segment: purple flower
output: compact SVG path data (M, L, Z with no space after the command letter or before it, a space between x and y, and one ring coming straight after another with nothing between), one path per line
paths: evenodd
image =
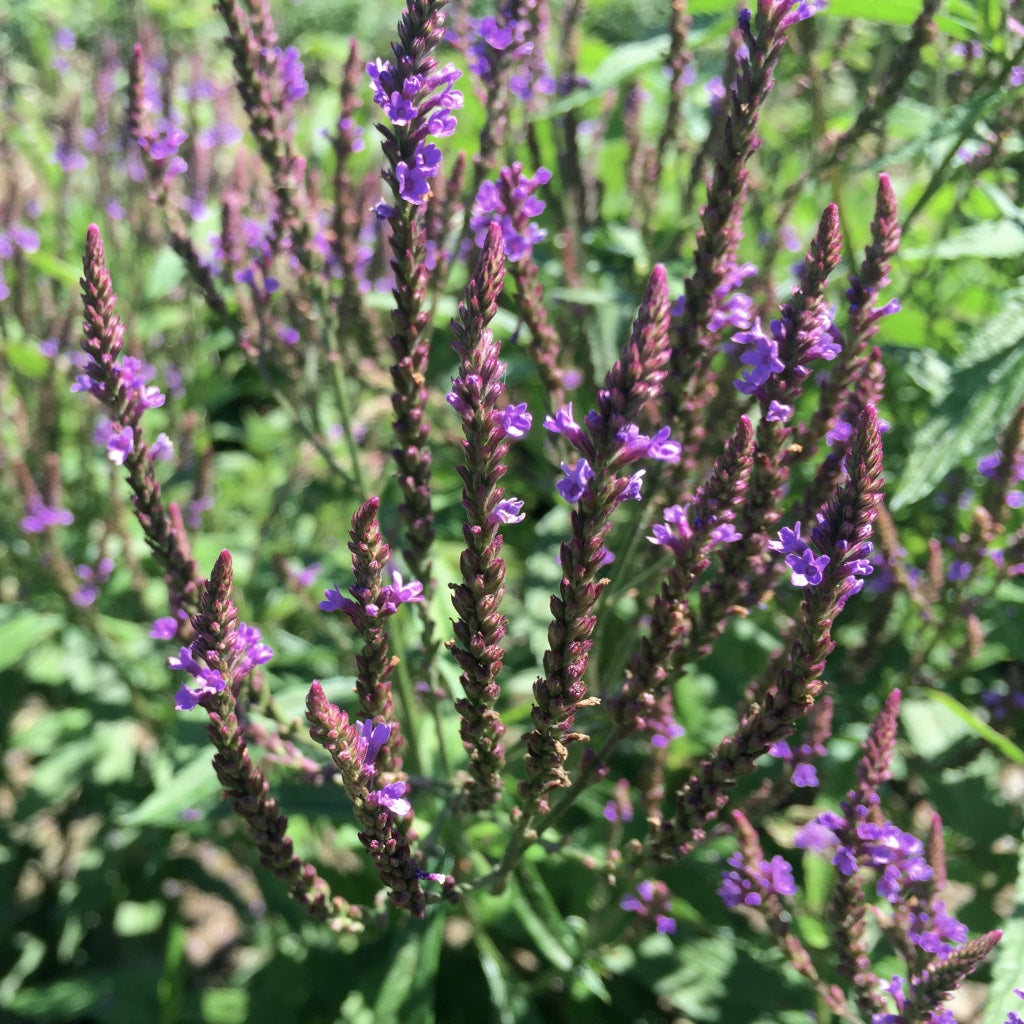
M768 422L787 422L792 416L794 411L793 406L786 404L771 400L765 417Z
M663 427L657 431L650 441L646 457L675 464L679 462L682 454L682 446L679 442L669 439L670 431L669 427Z
M854 427L849 423L843 419L839 419L833 428L826 433L826 443L831 446L838 442L844 443L850 440L854 433Z
M673 934L676 929L676 923L669 913L671 909L671 896L665 883L661 881L644 880L637 884L635 896L631 895L623 898L620 902L621 909L634 913L643 918L653 918L657 932L664 934Z
M368 767L372 767L380 749L387 741L390 736L391 726L382 722L375 725L371 719L354 723L360 732L360 749L362 753L361 758L362 764Z
M945 911L944 901L938 900L932 904L931 912L921 909L911 912L908 935L919 947L941 959L947 957L951 951L966 940L968 936L968 928Z
M603 811L603 815L606 820L612 823L616 823L622 821L632 821L632 809L630 808L627 817L625 812L619 808L617 803L613 800L607 802Z
M779 357L778 342L776 337L764 334L759 317L751 330L737 333L731 339L733 343L752 346L751 350L745 351L740 360L750 367L734 385L742 394L753 395L768 379L773 374L782 372L785 368Z
M403 797L408 788L406 782L398 781L389 784L376 791L369 793L366 802L371 807L381 807L397 817L404 817L412 811L411 803Z
M615 798L607 803L603 811L604 818L611 823L626 822L632 821L634 817L634 809L629 795L630 785L628 779L620 779L615 786Z
M156 639L167 640L171 639L177 634L178 624L178 619L172 616L157 618L159 619L155 620L148 635L152 638Z
M555 485L558 492L564 500L570 504L574 504L582 498L588 483L594 478L594 472L586 458L580 458L575 467L571 468L564 463L559 464L566 478Z
M513 498L507 498L500 501L489 515L488 520L492 524L496 523L513 524L521 522L525 519L525 515L522 511L524 501Z
M784 527L778 533L779 540L767 543L769 548L784 555L786 564L792 570L791 581L793 586L801 587L820 584L823 578L823 572L830 562L829 556L825 555L815 556L811 548L803 543L800 538L800 523L796 522L794 530Z
M792 570L791 577L791 584L796 587L815 586L822 582L824 569L828 566L830 559L827 555L815 556L813 552L809 547L805 547L802 552L788 555L785 560L788 567Z
M335 586L324 591L324 599L318 605L319 609L327 612L340 611L344 612L354 619L357 615L361 614L362 606L355 601L342 595L336 583Z
M400 573L396 571L393 574L393 584L382 586L378 603L366 601L366 595L354 586L349 589L355 600L343 596L337 584L324 592L324 600L320 602L318 607L324 611L341 611L348 615L358 627L364 616L371 618L386 617L394 613L402 603L419 602L423 601L423 585L417 581L404 582Z
M254 668L267 662L273 657L273 651L264 641L258 628L239 621L232 645L237 659L234 668L234 674L236 678L243 678L251 672Z
M371 80L375 102L396 127L407 127L423 113L427 114L425 123L426 134L442 137L454 134L455 120L450 111L462 108L464 100L462 93L451 87L462 73L450 63L430 74L427 78L414 74L407 75L399 84L400 77L389 62L379 58L365 66ZM441 92L434 96L429 94L440 88ZM419 95L420 103L414 102Z
M791 0L794 8L782 18L779 24L779 30L782 31L803 20L808 19L825 8L828 0Z
M501 226L506 257L513 262L517 262L529 254L533 246L546 237L546 232L531 221L545 210L546 203L532 194L537 188L550 180L552 173L542 166L532 177L524 177L521 163L517 162L502 169L497 182L486 181L482 183L473 204L470 225L477 246L483 246L489 224L494 220Z
M799 521L794 524L794 528L782 527L778 533L779 541L769 541L768 547L781 554L786 555L802 551L804 546L800 536L801 523Z
M731 908L739 905L758 906L762 904L764 896L770 893L778 895L793 895L796 891L791 865L780 855L775 855L770 861L762 860L754 871L745 865L742 853L736 850L726 861L734 869L723 874L723 881L718 893L727 907Z
M802 762L797 764L793 771L792 778L792 782L795 787L802 788L815 788L820 784L815 767L810 764Z
M12 259L17 251L31 254L39 250L40 238L38 232L34 229L18 223L13 223L5 230L0 232L0 261Z
M191 688L186 684L179 689L175 696L175 709L180 710L193 710L204 696L212 696L223 691L226 685L225 681L219 672L198 661L194 658L191 646L180 648L179 655L170 657L167 662L170 668L187 672L200 684L197 688Z
M644 720L645 728L651 731L651 745L656 748L666 748L672 740L684 736L686 731L684 727L670 717L656 718L645 716Z
M392 573L394 584L390 587L385 586L382 590L390 592L390 600L396 605L408 602L423 602L423 584L417 581L411 581L407 584L403 583L403 578L399 572L395 571Z
M532 416L527 410L527 402L510 405L501 411L501 424L506 436L518 440L525 436L532 426Z
M132 453L134 444L134 428L122 424L104 420L97 426L93 436L94 442L107 448L108 459L116 465L123 465L128 457Z
M663 515L664 523L652 524L652 534L646 538L652 543L669 547L675 550L679 548L693 536L688 520L689 502L686 506L675 505L665 508Z
M292 45L282 51L279 47L274 47L272 52L279 64L281 76L284 86L284 100L288 103L294 103L306 96L308 92L308 85L305 78L303 65L298 50Z
M158 387L147 385L156 372L155 368L132 356L126 356L118 367L118 374L125 390L135 396L140 408L146 409L160 407L164 405L166 399Z
M798 832L795 841L796 847L821 851L833 846L837 847L831 862L844 876L853 876L861 863L880 871L877 884L878 894L891 903L898 903L907 884L931 879L933 873L923 856L923 846L919 840L889 822L879 824L867 820L868 808L858 804L853 812L856 822L853 828L854 844L840 843L840 835L849 835L849 826L845 818L832 811L825 812Z
M114 563L111 558L104 556L98 563L95 569L89 565L81 564L76 566L75 573L78 578L83 581L83 585L69 597L73 603L80 607L87 607L94 603L99 594L99 587L108 580L114 568Z
M642 497L641 490L643 479L646 473L645 468L637 471L630 477L626 487L622 494L622 501L628 500L640 501Z
M441 151L431 143L425 143L416 148L412 167L405 161L401 161L396 164L395 171L400 196L412 205L423 205L430 193L430 182L436 175L440 165Z
M38 495L32 495L26 503L26 515L20 520L20 527L23 532L31 534L44 532L49 527L70 525L74 520L73 514L69 511L58 506L48 507Z
M670 440L670 431L668 427L660 428L653 438L640 433L639 428L632 423L616 432L616 440L623 446L616 459L623 461L632 461L642 458L650 458L671 463L678 463L682 452L682 447L680 443ZM587 423L591 425L591 418L598 422L598 417L591 413L587 418Z
M85 168L88 164L87 157L74 148L70 142L63 140L57 143L50 160L57 164L64 172L69 174Z
M573 418L572 402L556 412L555 417L547 416L543 423L544 429L565 436L572 446L578 449L585 443L585 436L582 429Z
M723 523L713 528L709 534L710 538L713 542L722 544L727 543L733 543L742 539L742 534L736 529L732 523Z
M161 432L154 441L149 449L149 456L152 461L168 461L173 458L174 450L173 443L166 433Z

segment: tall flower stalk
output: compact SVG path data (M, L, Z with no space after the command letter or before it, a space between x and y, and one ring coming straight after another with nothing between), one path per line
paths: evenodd
M78 376L71 390L88 392L100 401L108 417L99 433L111 461L125 468L133 499L135 514L152 552L164 572L172 614L184 630L185 614L195 611L198 594L198 570L191 556L181 512L175 503L164 506L154 468L155 461L169 457L173 450L170 440L162 433L148 445L143 439L141 421L145 410L163 405L165 398L158 388L148 383L154 371L138 358L124 354L124 326L115 311L116 300L99 229L94 223L88 228L81 283L84 315L82 348L88 358L84 373Z
M193 642L171 661L171 666L188 672L200 686L182 686L177 703L180 710L202 705L210 717L207 733L217 752L212 765L235 811L243 818L254 840L262 863L287 884L291 895L315 919L328 922L337 930L361 931L361 909L332 894L329 884L321 877L313 865L298 858L288 832L288 820L271 794L269 784L261 769L251 761L235 700L246 675L271 655L255 630L238 622L237 611L231 599L232 561L226 550L218 558L209 579L203 584L198 611L192 618L195 634Z
M849 479L821 512L812 534L814 549L802 543L794 531L784 527L777 549L786 554L793 584L807 588L802 608L802 631L761 702L748 709L734 735L726 738L693 776L675 792L674 807L652 831L647 842L648 854L661 859L684 855L706 838L708 826L720 816L738 779L754 770L756 762L775 743L791 735L794 724L808 714L825 685L822 675L827 657L835 645L831 635L835 618L850 596L859 590L870 567L867 562L872 528L882 496L881 448L876 415L871 409L865 411L858 428L857 440L849 460Z
M497 799L503 784L505 727L495 707L500 692L497 680L504 660L501 642L507 631L508 619L499 610L504 593L505 563L499 556L503 544L501 525L523 521L522 502L506 496L500 482L507 469L505 461L512 438L521 438L532 424L524 404L499 409L507 367L499 358L500 347L488 325L496 312L504 275L503 239L498 224L490 224L474 275L459 306L459 316L451 322L453 347L460 359L459 372L447 399L462 417L464 465L458 468L463 484L462 505L467 515L462 531L466 547L460 560L463 581L452 585L452 599L458 618L454 625L455 638L448 646L462 671L460 679L465 695L455 703L461 718L460 734L470 760L469 802L473 808L485 808Z
M377 767L383 774L390 775L401 771L403 738L396 718L392 695L391 675L399 660L389 652L389 640L385 621L403 603L423 601L423 586L417 581L404 582L399 572L393 573L393 584L384 584L384 570L391 560L391 549L382 538L376 516L380 499L372 498L362 504L352 517L349 548L352 553L354 583L349 589L351 597L344 597L336 586L326 591L320 609L327 612L342 611L348 616L363 639L363 646L357 657L356 692L363 712L368 719L389 726L390 743L381 753Z
M428 280L424 207L431 196L431 182L440 168L441 152L429 138L452 136L456 126L454 111L462 107L463 95L452 87L461 73L450 63L439 68L434 53L444 37L444 0L410 0L399 26L392 59L367 64L376 102L391 123L378 125L387 164L382 175L392 194L391 201L379 204L378 214L389 222L396 307L392 313L393 332L389 340L394 359L392 370L396 476L404 498L400 511L404 528L403 554L414 576L431 592L431 547L435 533L431 499L431 453L428 443L426 370L430 349L426 295ZM428 651L433 645L429 624L425 636Z
M573 420L571 404L546 420L544 427L563 436L579 455L574 465L561 464L564 478L557 486L561 497L574 506L571 514L572 538L561 545L562 578L559 595L552 599L553 618L548 630L548 647L543 660L544 673L534 685L533 729L525 736L527 777L519 787L527 812L548 810L548 791L571 784L565 766L568 755L567 744L585 738L572 730L577 711L597 701L588 695L584 678L596 624L595 605L608 581L600 574L610 555L604 543L611 529L611 513L624 500L640 500L644 469L626 476L620 471L644 457L669 461L679 457L678 445L668 439L667 429L651 437L641 434L635 421L647 402L657 398L665 378L668 355L668 292L664 268L657 267L652 273L633 326L632 335L599 394L597 410L587 415L584 429Z

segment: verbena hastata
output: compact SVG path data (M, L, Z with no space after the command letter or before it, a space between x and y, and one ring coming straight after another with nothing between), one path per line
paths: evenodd
M1024 405L994 428L973 482L959 481L967 525L907 553L883 497L884 357L874 341L901 303L883 295L902 234L893 179L878 175L872 219L852 224L840 199L813 207L817 223L788 285L773 271L784 224L808 180L784 183L774 224L763 208L762 127L789 36L813 50L813 0L763 0L737 17L703 141L687 140L692 36L685 3L672 3L660 122L653 125L639 79L622 84L622 129L629 141L630 241L644 251L615 294L588 299L589 250L601 236L600 146L614 127L611 108L584 125L587 82L577 65L582 4L564 6L557 56L544 0L503 1L479 18L442 0L409 0L388 55L368 57L353 42L340 77L339 112L326 146L310 146L310 81L298 47L283 45L267 0L218 0L241 108L210 84L211 110L173 91L157 38L141 38L126 64L128 151L119 157L150 212L128 226L164 237L205 306L206 327L261 387L259 414L281 409L296 448L262 455L299 466L279 495L309 546L303 491L340 549L339 508L347 509L350 564L318 550L334 574L313 617L313 567L282 569L282 585L305 601L304 619L240 623L232 589L235 567L261 556L257 542L221 551L205 580L191 552L205 543L199 519L213 492L197 450L189 387L154 384L162 356L121 322L100 227L86 230L81 355L49 351L101 411L92 440L128 485L133 510L167 591L152 631L178 675L166 698L179 712L206 714L216 776L268 868L314 919L353 936L393 927L356 868L318 862L327 845L290 834L280 781L336 782L332 807L393 907L419 918L464 910L489 965L496 949L486 930L505 889L536 894L542 869L588 873L587 896L548 915L573 920L569 966L601 995L608 948L628 934L687 950L704 905L689 889L721 872L719 896L764 930L813 992L821 1015L881 1024L954 1021L948 1000L1001 939L996 929L973 938L951 909L942 822L932 810L922 839L904 800L886 808L901 694L887 683L844 800L831 732L843 743L872 702L832 683L866 678L839 655L869 666L889 623L915 622L907 686L938 687L941 660L963 670L986 644L985 598L1023 572ZM82 513L54 455L33 450L17 462L22 533L46 545L55 583L84 616L119 569L108 536L130 551L128 534L111 524L98 551L74 568L56 540ZM850 129L821 143L818 170L836 164L884 122L934 32L930 2ZM1024 672L986 688L993 724L1024 718ZM338 644L326 660L353 685L295 664L303 632ZM2 258L22 262L39 244L11 204ZM189 506L166 500L162 462L198 478ZM678 199L707 192L684 243ZM813 888L823 854L833 867L827 901ZM307 693L304 710L279 683L299 675ZM481 124L475 155L467 157L464 122ZM843 230L871 237L858 263ZM238 145L237 109L245 113L251 146ZM74 167L71 138L61 141L62 167ZM767 223L770 237L755 244L744 232ZM827 941L807 922L825 919Z

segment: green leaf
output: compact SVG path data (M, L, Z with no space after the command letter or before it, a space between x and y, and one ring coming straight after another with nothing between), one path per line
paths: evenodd
M922 690L925 697L950 711L971 731L994 747L1007 758L1019 764L1024 764L1024 751L1011 740L994 729L951 695L944 691L929 689ZM945 731L944 739L948 739L949 732Z
M24 258L27 264L46 276L77 290L81 273L81 266L61 259L43 248L34 253L25 253Z
M828 6L816 17L826 16L833 18L856 18L875 23L911 25L921 13L921 0L888 0L883 5L874 0L829 0ZM970 28L977 25L977 12L964 3L958 3L954 2L944 6L948 9L934 20L943 32L963 39L970 38ZM969 26L962 23L965 16L970 18Z
M1024 842L1020 847L1014 909L1002 926L1003 935L996 948L991 983L988 990L985 1013L980 1024L1003 1024L1011 1010L1020 1013L1024 1008L1020 998L1013 993L1013 989L1021 987L1024 980Z
M46 374L50 361L39 349L36 342L10 342L7 346L4 353L6 360L12 369L22 375L33 380L41 380Z
M492 1006L499 1024L540 1024L541 1019L532 1008L521 987L518 979L479 921L474 921L473 935L483 974L491 996Z
M56 616L25 611L11 615L4 621L0 622L0 672L21 661L25 654L38 646L55 634L61 626L61 620Z
M970 456L994 448L998 432L1009 420L1024 397L1024 304L1015 297L969 342L965 356L955 364L951 390L916 436L891 504L893 510L910 505L931 494L948 472Z
M829 0L828 5L815 18L859 19L876 24L912 25L921 11L921 0L890 0L883 5L876 0ZM978 15L972 0L953 0L943 6L943 13L936 16L935 22L942 32L955 38L967 40L977 37ZM687 10L690 15L716 14L736 10L736 4L730 0L690 0Z
M518 877L511 880L510 887L518 888L518 898L513 900L513 908L520 923L532 939L538 952L548 960L551 965L564 973L571 973L575 964L575 937L566 929L563 918L534 866L524 860ZM542 908L538 912L537 903ZM573 947L572 953L567 947Z
M405 1024L432 1024L435 1018L434 1010L436 999L434 991L440 959L445 917L444 913L434 913L425 922L415 922L402 933L399 946L391 953L391 964L374 1008L375 1019L401 1021Z
M617 46L614 50L587 79L588 84L585 88L573 90L570 94L546 107L538 116L538 120L545 120L565 113L601 96L609 90L635 75L644 68L662 65L669 50L670 38L667 34L662 34L641 42Z
M201 756L189 761L183 769L160 782L154 792L137 807L119 818L119 824L123 826L139 826L148 825L177 826L181 824L183 812L188 809L213 803L221 787L208 756Z
M1002 259L1014 257L1024 253L1024 230L1019 223L1011 220L1002 220L977 223L957 232L951 233L932 246L915 248L900 253L906 259L922 259L955 260L963 258Z

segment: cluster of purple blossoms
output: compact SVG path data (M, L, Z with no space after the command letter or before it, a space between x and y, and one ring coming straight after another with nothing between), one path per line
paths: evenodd
M551 179L551 171L541 166L532 177L523 176L522 163L517 161L501 170L497 181L483 181L473 203L470 224L476 246L482 246L486 237L488 226L496 221L502 229L505 255L512 262L517 262L528 256L534 245L546 238L547 232L531 220L543 212L547 204L533 194L539 186L546 184Z
M153 639L166 640L174 638L178 634L179 625L188 619L188 613L182 609L174 616L160 617L154 621L148 635Z
M759 317L750 330L739 332L731 338L732 344L752 347L744 350L740 360L748 366L734 386L742 394L751 395L764 385L772 374L781 373L786 367L779 357L779 343L781 332L781 321L773 320L770 335L764 333Z
M720 284L714 289L715 303L707 327L708 332L716 332L726 325L730 325L740 330L748 330L754 323L754 299L738 289L745 279L757 273L758 268L753 264L748 262L740 265L733 265L727 269ZM684 293L670 306L670 312L673 317L681 317L686 307L686 298Z
M681 555L691 544L696 532L704 532L710 527L709 537L712 542L721 544L734 542L740 540L742 536L730 521L720 522L713 516L707 521L696 522L691 526L689 519L690 502L684 505L673 505L666 508L663 513L663 522L651 525L651 533L647 538L651 543L667 547Z
M784 31L793 25L809 18L823 10L827 5L827 0L791 0L793 9L781 19L779 25L779 31ZM751 15L749 10L744 9L740 16L741 25L745 16L748 23Z
M382 722L375 725L372 720L354 722L359 732L359 738L356 755L360 763L368 775L372 776L376 773L375 760L381 748L390 737L391 725ZM411 804L404 796L408 788L404 781L394 781L367 795L367 804L372 807L385 809L397 817L404 817L411 812Z
M907 979L895 974L889 983L884 986L884 991L892 997L896 1012L881 1011L872 1015L870 1024L903 1024L907 1019L904 1013L907 1005L907 995L904 989ZM927 1012L927 1017L921 1018L926 1024L959 1024L953 1012L947 1009L937 1008ZM1003 1024L1024 1024L1024 1018L1011 1010ZM1014 989L1014 993L1024 999L1022 990Z
M504 436L512 440L519 440L525 437L532 426L532 416L528 411L527 402L510 404L495 414ZM472 415L472 408L457 391L455 387L461 387L463 393L479 393L482 386L481 378L475 374L470 374L457 383L446 396L446 401L464 418ZM520 499L509 497L498 502L488 516L490 523L515 524L523 521L526 517L523 512L524 502Z
M140 147L159 166L164 178L171 178L185 173L188 166L184 158L179 155L179 150L188 137L184 129L169 118L161 118L153 128L149 129L137 140Z
M108 457L114 465L124 465L135 446L135 430L130 426L101 418L93 434L93 441L100 447L106 448ZM147 453L150 461L169 461L173 456L173 442L166 433L161 432L149 447Z
M621 908L644 918L653 918L657 932L664 934L674 934L676 930L676 922L671 915L671 894L663 881L643 880L636 886L636 895L630 895L623 898L620 903Z
M529 100L534 93L550 95L555 91L556 84L534 42L526 37L532 32L532 26L528 19L517 19L504 12L501 23L493 16L468 19L469 26L475 37L466 49L467 60L471 72L486 83L494 82L496 61L490 51L503 54L503 62L513 70L508 82L509 92L523 100Z
M272 60L279 68L281 81L283 85L283 99L286 104L294 104L306 96L308 92L308 86L304 72L304 67L297 49L292 45L283 50L276 46L271 49L264 51L263 56Z
M791 865L780 855L775 855L770 860L762 860L753 870L745 865L742 851L736 851L726 861L733 869L723 873L723 882L717 893L729 909L742 904L746 906L760 906L766 894L792 895L797 891Z
M568 403L553 416L547 416L543 424L544 428L565 437L573 447L584 454L572 468L563 462L560 466L565 478L556 485L559 495L570 504L574 504L582 498L595 475L590 459L594 446L586 432L573 418L572 403ZM634 424L620 429L616 436L618 447L611 461L612 470L645 457L674 464L680 462L682 446L669 438L669 428L661 428L652 436L643 435ZM641 487L646 470L641 469L632 474L619 496L619 500L642 500ZM600 428L600 415L592 409L584 419L585 424L592 432Z
M26 513L20 522L20 528L24 533L35 534L44 532L47 528L57 526L69 526L74 520L74 516L69 510L56 506L48 506L38 494L34 494L26 501Z
M783 740L772 744L769 748L769 755L786 763L793 765L791 780L793 785L798 788L816 788L819 784L816 768L808 759L812 757L824 757L826 753L824 745L820 743L801 745L795 755L788 742Z
M132 356L127 356L119 363L113 363L111 368L117 381L117 390L123 389L124 397L129 413L120 421L101 419L93 435L94 442L107 450L108 458L116 465L123 465L136 447L136 430L130 421L146 410L163 406L166 399L160 388L149 383L156 372L155 368ZM76 377L70 388L71 392L88 392L109 406L111 400L117 401L116 396L106 396L107 383L90 372L91 359L83 354L76 354L75 360L85 371ZM166 461L173 457L173 443L166 433L160 433L149 447L147 453L150 461Z
M423 205L430 193L430 182L436 175L440 166L441 152L436 145L423 141L428 136L447 137L455 133L456 121L453 111L463 108L464 96L452 86L462 73L451 63L424 76L415 74L401 75L390 62L378 58L365 66L372 83L374 101L396 127L414 129L415 149L411 156L398 162L394 167L399 196L412 205ZM378 215L390 215L383 206L378 205Z
M100 559L95 568L86 564L77 565L75 571L76 576L82 581L82 585L70 597L71 602L80 607L88 607L95 602L99 594L99 589L110 577L115 567L115 562L109 557L105 556Z
M780 356L779 346L785 339L785 324L780 320L774 319L770 322L768 334L764 332L760 319L756 318L749 330L740 331L729 340L732 345L748 346L739 358L748 367L734 384L735 389L744 395L758 395L771 377L787 369ZM834 323L832 314L828 314L819 326L815 343L805 352L806 358L833 361L842 349L842 337ZM791 406L771 400L766 416L769 421L786 422L794 412ZM797 365L791 369L796 378L806 378L810 372L805 366Z
M343 596L338 586L328 589L324 593L324 600L319 603L319 608L326 612L343 611L358 626L365 617L383 619L395 613L402 603L423 602L423 584L417 581L411 581L406 584L399 572L393 571L393 584L382 587L377 602L366 601L367 595L363 589L353 584L349 589L355 600Z
M908 883L930 880L933 873L925 858L922 842L890 822L879 823L868 820L869 808L862 804L855 808L856 823L852 831L855 842L851 845L840 840L851 832L846 818L834 811L826 811L802 828L794 838L797 848L823 851L835 847L832 863L845 877L853 876L861 864L880 871L877 886L878 894L891 903L897 903Z
M968 928L946 912L944 901L937 900L932 903L930 908L920 908L912 910L910 914L910 927L908 933L910 939L922 949L939 959L944 959L957 947L968 939Z
M769 542L768 547L785 556L785 562L792 572L791 584L798 587L817 586L822 582L824 570L829 566L830 558L826 555L815 556L813 550L801 540L800 533L801 525L798 521L792 529L785 527L781 528L778 534L779 540ZM868 565L867 573L872 570Z
M165 403L165 397L158 387L148 384L156 372L155 368L132 356L127 356L119 364L115 364L114 369L119 382L128 395L131 404L138 409L147 409L160 407ZM93 377L88 371L77 376L70 389L73 392L88 392L103 401L105 393L105 383ZM87 368L91 360L84 355L79 357Z
M191 710L197 706L203 697L213 696L223 691L228 684L221 672L212 668L197 656L194 650L195 641L191 645L180 648L179 654L168 659L170 669L186 671L200 684L195 689L186 684L175 693L175 709L180 710ZM263 640L259 630L240 621L232 638L231 665L232 680L241 680L255 668L269 661L273 656L273 651Z

